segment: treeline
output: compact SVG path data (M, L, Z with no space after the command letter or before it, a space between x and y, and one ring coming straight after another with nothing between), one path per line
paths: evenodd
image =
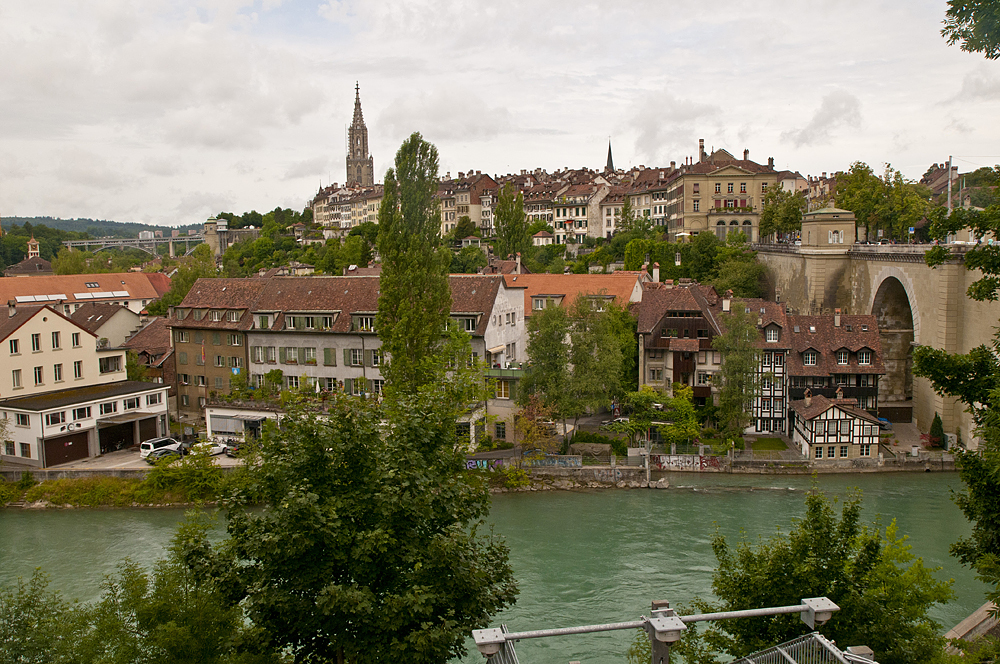
M86 237L95 238L103 237L126 238L136 238L141 231L162 231L167 238L173 230L201 229L202 224L191 224L184 226L173 227L132 222L119 222L107 220L97 220L86 218L66 219L42 216L40 217L4 217L0 223L5 232L16 225L23 226L27 224L34 226L43 225L51 229L83 234L81 239Z

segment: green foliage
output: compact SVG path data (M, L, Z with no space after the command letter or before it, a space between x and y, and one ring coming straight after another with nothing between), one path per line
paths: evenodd
M526 487L530 485L530 479L526 471L517 467L505 465L491 475L491 483L495 486L507 489L516 489Z
M453 231L453 235L456 241L459 241L470 236L475 236L479 234L477 228L468 215L464 215L459 218Z
M624 257L624 270L638 271L646 261L646 255L651 245L650 241L643 239L635 239L630 241L626 247Z
M614 422L607 426L609 430L626 435L630 444L635 445L641 439L645 438L652 422L660 413L653 408L653 403L662 403L667 400L664 395L648 385L641 385L637 391L626 393L623 400L625 408L623 412L628 412L628 421L620 422Z
M211 500L217 496L223 473L221 467L215 464L206 447L202 446L194 449L181 459L170 463L156 463L143 481L152 490L164 493L182 493L191 501Z
M764 196L760 218L759 233L761 238L777 235L788 235L800 231L802 217L807 208L808 203L804 192L792 192L779 187L771 187Z
M626 306L612 301L606 304L606 314L611 333L617 340L620 350L621 359L619 385L621 390L627 390L637 386L638 348L638 343L636 335L637 322Z
M982 53L987 59L995 60L1000 58L1000 5L994 0L949 0L941 36L946 37L950 46L960 42L961 51Z
M675 383L672 388L673 396L664 402L664 412L662 416L669 424L665 427L660 427L660 431L666 443L681 443L694 440L698 435L701 429L693 401L693 387L679 383Z
M944 435L943 424L940 416L936 411L932 422L929 434L929 442L934 446L940 446L944 440Z
M533 393L539 396L544 407L550 409L559 416L566 411L568 396L566 389L569 378L569 349L565 342L570 326L569 316L564 308L559 306L552 300L548 300L544 309L533 311L528 321L528 331L527 354L531 359L531 369L522 380L518 397L522 404L526 404Z
M620 342L615 333L610 312L598 310L607 304L602 294L598 294L597 300L581 295L576 298L570 313L569 333L570 337L570 371L563 413L574 417L576 425L581 415L595 412L622 393L621 375L622 351Z
M19 579L14 588L0 588L0 664L47 664L52 663L67 664L77 661L73 649L86 627L79 612L56 593L48 591L49 577L37 568L28 582Z
M886 239L909 240L908 227L914 227L927 215L931 208L927 191L914 183L903 178L901 173L887 164L883 176L877 176L868 165L862 162L854 162L846 173L838 173L836 206L854 212L858 224L866 227L869 239L877 236L877 230L882 230Z
M763 283L765 275L765 267L757 260L756 253L750 249L745 236L742 232L731 232L727 237L726 244L716 248L714 270L710 277L710 282L720 294L731 290L736 297L757 298L763 294Z
M963 490L952 492L952 498L972 525L971 535L953 543L950 553L965 565L975 570L979 579L990 586L987 596L988 600L1000 604L1000 457L998 441L999 435L997 417L992 411L982 432L986 437L981 452L955 451L959 474L964 484ZM997 406L995 396L993 406Z
M28 471L22 471L21 476L17 484L18 491L26 491L37 485L37 483L32 473Z
M953 210L950 216L946 216L943 211L931 215L930 236L941 241L948 235L964 228L970 229L977 238L993 237L1000 233L1000 204L994 204L982 211L962 208ZM964 265L969 270L980 270L983 274L967 288L967 296L977 301L997 301L1000 288L1000 249L995 245L981 244L974 247L964 254ZM951 256L947 248L938 246L925 253L925 262L933 268L941 264Z
M488 262L485 252L479 247L475 246L465 246L451 258L450 271L453 274L476 274L478 270L486 266Z
M1000 387L1000 362L990 348L984 345L972 349L968 354L950 354L945 351L927 346L915 346L913 353L913 375L929 379L935 391L941 396L954 396L967 405L966 409L973 417L977 424L982 422L991 401L991 394ZM1000 350L1000 336L995 336L993 344L994 349Z
M126 365L127 379L131 381L137 381L144 382L148 380L148 367L139 362L138 356L135 352L130 350L126 355Z
M806 497L806 514L786 535L778 534L753 544L742 538L734 550L718 532L711 542L719 565L713 575L713 590L719 602L698 607L709 610L733 610L797 604L804 598L826 596L841 607L822 628L823 635L839 644L863 644L871 647L886 664L930 662L939 659L944 641L940 634L941 626L927 615L932 606L952 600L951 582L937 581L934 572L913 556L905 537L898 536L894 521L886 528L862 525L860 493L847 498L838 519L830 501L816 489ZM710 646L737 658L812 631L796 614L715 622L706 630L705 639Z
M489 495L480 481L464 470L464 456L455 451L456 434L452 409L413 405L383 414L373 403L338 396L324 421L292 410L279 429L266 426L262 454L250 473L261 507L239 499L230 502L228 541L216 551L204 538L188 546L195 552L188 564L205 569L220 587L227 588L227 606L241 605L261 635L259 644L266 652L281 652L297 661L332 661L339 658L358 663L405 659L420 662L439 662L464 653L464 640L471 629L487 626L491 615L512 603L517 593L505 546L494 537L479 535L479 525L489 509ZM392 436L382 436L382 418L388 414Z
M160 300L151 303L146 307L148 314L156 316L166 316L169 307L179 305L198 278L210 278L218 276L211 248L204 244L200 244L183 262L171 280L171 287Z
M754 451L783 451L787 449L787 445L782 439L774 437L761 437L756 439L753 444Z
M8 503L13 502L23 493L17 486L16 483L8 482L0 478L0 507L2 507Z
M386 172L384 195L379 212L378 249L382 262L376 327L388 360L382 368L387 390L415 394L423 387L443 378L442 342L451 306L448 272L451 262L451 251L440 246L440 220L434 196L437 190L438 153L435 147L414 132L402 145L396 154L395 167Z
M749 424L751 407L758 390L756 378L760 352L756 345L759 336L754 319L745 310L743 302L733 299L730 312L720 316L720 323L725 329L723 333L713 339L713 348L721 352L723 359L721 370L718 375L721 380L721 387L719 391L719 417L727 437L740 437Z

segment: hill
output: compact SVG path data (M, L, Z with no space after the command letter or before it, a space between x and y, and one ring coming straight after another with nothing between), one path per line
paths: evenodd
M186 226L172 227L132 222L121 222L83 218L73 219L65 219L49 217L5 217L0 222L0 226L5 231L9 231L13 225L23 227L27 222L32 226L43 225L49 228L78 233L85 233L92 237L136 238L140 231L163 231L165 236L169 236L172 230L202 229L202 224L191 224Z

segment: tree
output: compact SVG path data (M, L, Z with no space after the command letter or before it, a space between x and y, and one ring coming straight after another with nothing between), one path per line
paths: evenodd
M628 416L627 420L615 422L608 426L610 430L624 434L628 437L630 445L634 446L642 439L646 439L652 422L657 412L653 407L653 403L660 403L664 402L664 396L649 385L641 385L637 391L626 393L623 400Z
M960 42L960 49L967 52L980 52L988 59L995 60L1000 58L1000 4L995 0L949 0L941 34L947 38L949 46Z
M699 606L713 612L798 604L803 598L827 596L841 608L822 628L823 635L841 645L869 645L878 655L878 661L888 664L915 664L939 659L944 644L940 625L927 615L932 606L949 601L953 596L950 582L938 581L931 570L913 556L904 536L898 536L894 521L884 530L878 525L862 526L860 493L845 499L839 520L828 498L815 489L806 497L806 514L787 535L777 534L753 545L744 538L732 550L723 535L716 533L711 544L719 565L713 574L713 590L719 600L716 604ZM716 649L738 658L812 631L796 614L715 622L707 629L705 639Z
M764 196L760 218L759 233L761 238L778 235L788 235L800 231L802 217L807 208L807 202L805 192L792 192L779 187L771 187Z
M494 247L496 255L503 259L514 256L519 252L526 253L531 244L531 234L528 227L528 221L523 208L523 194L515 190L513 183L507 182L500 189L494 214L495 220L495 234Z
M731 311L720 315L720 323L724 328L724 332L713 339L713 348L722 353L722 365L719 374L722 383L719 393L719 416L727 436L733 438L740 437L750 423L750 411L758 390L757 379L760 352L757 346L759 335L755 322L740 300L732 300Z
M464 470L464 456L455 450L455 424L450 407L439 408L433 403L416 404L383 430L381 408L372 402L335 394L322 420L300 408L292 408L280 427L266 424L258 462L244 466L248 500L237 495L229 504L228 540L215 549L204 537L190 542L189 566L205 570L215 585L227 591L227 606L241 605L259 633L255 646L265 652L279 652L297 662L351 662L359 664L389 661L441 662L464 654L468 632L487 625L491 615L514 602L517 592L505 545L496 538L479 534L490 504L487 488Z
M929 441L932 446L940 446L944 440L943 424L940 416L936 411L929 432Z
M211 248L205 244L200 244L182 264L172 278L170 289L161 299L147 306L148 314L155 316L163 316L167 314L169 307L179 305L187 294L190 289L199 278L209 278L217 276L216 264Z
M620 385L623 390L629 390L637 385L638 349L637 332L637 322L626 306L613 301L607 304L607 313L612 333L616 338L621 351Z
M19 578L15 587L10 589L0 588L0 662L15 664L46 664L50 662L75 662L73 649L80 637L85 633L86 625L80 613L57 593L48 590L49 577L37 569L27 583Z
M126 364L127 380L145 382L148 380L148 367L140 362L137 354L133 351L129 350L126 355Z
M569 377L569 348L565 342L570 330L569 318L566 311L552 300L547 300L545 308L533 312L527 323L528 333L527 354L531 361L531 370L523 377L519 398L523 405L531 394L540 394L544 407L551 410L555 415L562 416L567 406L567 398L566 388Z
M870 167L862 162L854 162L847 173L839 173L837 179L837 207L853 211L858 223L865 226L869 237L873 237L881 229L885 236L898 239L909 239L908 228L913 227L929 212L930 207L926 192L921 190L913 182L905 180L900 172L895 170L888 163L882 177L875 175Z
M567 406L562 413L574 416L574 431L578 425L580 416L589 412L595 412L621 394L622 389L620 368L622 361L621 346L613 331L611 317L607 311L600 310L606 301L601 293L594 299L580 295L576 299L570 313L570 360L571 370L567 387L568 391Z
M480 247L470 245L463 248L452 257L450 268L451 274L475 274L488 263L486 255Z
M376 328L388 359L382 369L387 389L411 394L443 377L444 365L441 361L442 341L451 308L451 294L448 280L451 252L440 245L440 219L434 196L437 190L438 152L433 145L423 140L419 133L413 133L400 147L395 158L395 167L388 170L385 177L384 194L379 213L378 249L382 262Z
M665 438L668 443L678 443L690 441L698 435L701 429L693 401L693 387L675 382L672 389L673 396L667 400L664 410L664 418L670 423L665 429L661 428L661 434L665 434Z
M624 270L638 271L646 261L645 257L649 249L651 243L647 240L643 239L633 239L626 246L624 257Z
M747 298L756 298L762 295L765 269L749 246L745 235L741 232L730 232L727 237L726 244L716 249L715 256L715 266L710 279L718 292L725 292L731 290L736 297Z
M458 220L453 232L456 241L459 241L467 237L477 235L477 229L469 216L463 215Z

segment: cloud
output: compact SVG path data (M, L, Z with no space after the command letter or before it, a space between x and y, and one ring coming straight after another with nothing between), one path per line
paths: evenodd
M330 162L329 158L324 155L315 157L295 162L289 166L282 177L284 181L308 177L316 177L325 175L328 169Z
M637 103L638 109L628 121L628 127L636 132L635 152L650 163L655 163L666 160L671 155L684 154L693 151L697 139L696 132L708 122L720 114L720 109L716 106L679 97L669 90L665 89L647 95Z
M233 204L232 196L215 192L191 191L179 197L175 210L180 224L190 223L191 218L207 219L211 215L230 209Z
M390 102L378 118L379 127L385 127L398 136L406 136L415 131L419 131L431 141L451 140L479 140L497 137L512 130L511 113L504 107L489 105L471 90L450 86L432 92L397 98Z
M789 142L798 147L820 144L829 142L833 131L843 126L857 127L861 124L860 102L857 97L845 91L836 91L828 94L823 98L820 107L806 126L800 129L782 132L781 137L782 141Z
M974 71L970 72L964 77L961 90L951 101L992 100L1000 100L1000 78L992 75L991 71L983 65Z

